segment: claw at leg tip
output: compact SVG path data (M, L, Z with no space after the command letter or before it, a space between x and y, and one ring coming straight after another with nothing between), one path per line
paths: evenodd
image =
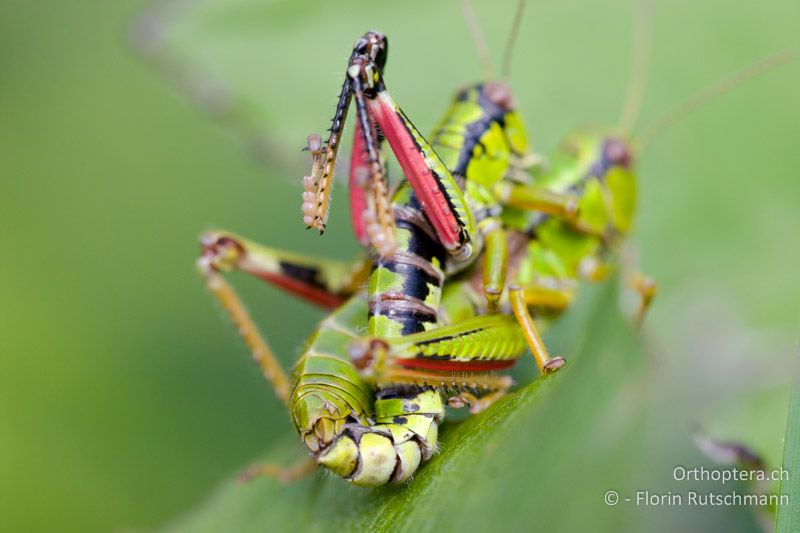
M544 365L543 370L543 374L551 374L556 372L566 364L566 360L562 357L558 356L551 359Z

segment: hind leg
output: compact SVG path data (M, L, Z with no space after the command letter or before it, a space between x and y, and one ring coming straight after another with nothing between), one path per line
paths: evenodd
M243 271L323 308L334 309L360 288L369 275L370 263L367 259L350 264L335 260L314 258L287 251L266 247L229 232L221 231L209 231L201 236L201 261L217 272Z
M346 296L355 292L367 273L367 269L352 268L345 264L333 261L312 259L291 253L264 247L226 232L207 232L201 239L202 250L198 265L210 291L218 300L229 315L239 334L250 349L254 360L261 368L265 379L271 383L276 394L283 403L287 405L291 389L289 379L269 345L255 324L245 306L230 284L224 279L222 273L235 270L246 272L323 307L336 307ZM239 476L240 481L248 481L261 476L274 477L285 483L304 477L314 471L315 462L307 457L287 467L274 464L254 465Z

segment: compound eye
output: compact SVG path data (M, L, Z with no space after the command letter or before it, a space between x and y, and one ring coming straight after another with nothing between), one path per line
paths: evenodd
M626 167L630 166L631 156L629 147L622 139L613 138L606 140L603 149L604 149L604 156L607 161L614 165Z
M490 82L485 84L484 89L484 93L489 100L490 101L505 111L511 111L515 105L514 95L509 86L501 82Z

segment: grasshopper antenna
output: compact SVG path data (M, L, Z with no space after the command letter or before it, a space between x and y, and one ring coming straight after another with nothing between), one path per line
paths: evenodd
M630 72L622 111L618 124L618 128L623 135L629 136L639 118L646 87L651 55L653 24L653 13L654 9L653 0L642 0L637 3L633 31L633 41Z
M718 82L702 90L674 108L653 120L645 127L634 143L637 152L641 153L650 143L657 136L680 120L729 91L761 75L771 71L791 61L797 57L797 48L790 48L769 56L724 78Z
M525 0L518 0L513 23L509 34L504 53L501 72L501 76L506 79L510 78L511 65L511 61L514 48L519 31L525 4Z
M484 73L485 81L490 81L494 79L495 75L487 42L479 24L476 13L469 0L460 0L459 3L469 31L476 48Z

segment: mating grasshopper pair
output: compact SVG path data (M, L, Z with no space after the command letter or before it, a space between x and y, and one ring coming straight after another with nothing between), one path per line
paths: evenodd
M626 134L583 134L572 137L545 164L532 152L509 85L488 75L485 82L461 90L429 141L417 130L387 90L383 75L389 45L382 34L370 31L354 44L327 144L318 136L308 137L313 171L304 179L303 218L307 226L325 230L336 159L350 103L354 100L356 121L349 179L351 218L356 237L369 250L369 257L352 265L328 260L318 260L264 247L227 232L209 232L203 236L200 266L210 289L225 307L290 414L313 461L285 471L268 465L249 471L291 477L318 463L356 485L375 486L406 481L436 451L438 430L447 404L479 412L508 391L512 380L495 372L509 367L530 348L542 375L562 367L564 359L550 356L538 332L534 314L557 314L571 306L579 279L601 280L609 270L619 244L632 226L637 182L632 171L633 147ZM332 311L308 341L290 379L285 374L233 290L219 273L234 270L247 272ZM404 178L390 195L382 149L385 140L397 158ZM643 276L633 277L643 311L656 291L653 282Z

